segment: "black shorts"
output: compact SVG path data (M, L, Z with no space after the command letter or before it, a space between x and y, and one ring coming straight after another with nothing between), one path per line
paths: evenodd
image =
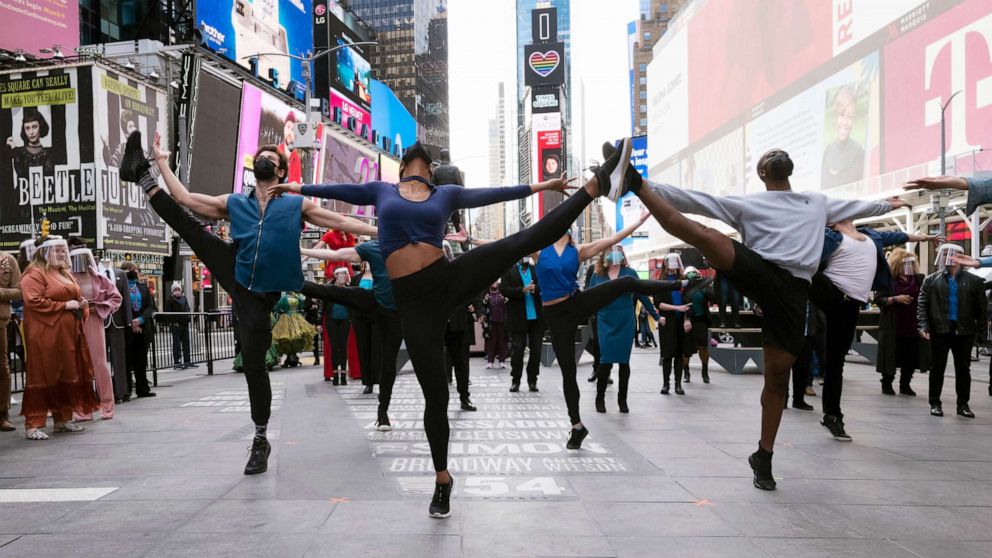
M762 329L765 343L770 343L797 357L801 353L805 328L806 307L810 283L805 280L797 278L787 271L768 261L752 250L737 241L733 241L735 256L734 266L726 275L738 290L752 301L760 306L763 313Z

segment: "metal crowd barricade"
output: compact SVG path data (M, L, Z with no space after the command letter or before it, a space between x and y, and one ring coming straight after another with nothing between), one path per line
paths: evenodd
M11 377L11 385L12 393L22 392L24 388L25 378L25 365L24 354L25 354L21 328L20 327L20 320L15 314L7 324L6 331L0 331L0 335L7 335L7 353L8 361Z
M188 338L189 356L189 364L206 364L207 375L212 375L214 361L232 359L236 356L234 328L230 308L209 312L193 312L183 313L159 312L154 315L156 332L149 350L148 365L153 374L154 382L157 386L158 371L173 368L178 364L186 364L183 343L184 337Z

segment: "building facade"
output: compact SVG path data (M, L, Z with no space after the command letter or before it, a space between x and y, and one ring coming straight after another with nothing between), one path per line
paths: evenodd
M648 108L647 85L647 68L652 60L654 46L667 30L670 21L677 13L686 0L640 0L640 16L638 20L629 24L628 29L630 84L631 132L633 136L645 135L647 131Z

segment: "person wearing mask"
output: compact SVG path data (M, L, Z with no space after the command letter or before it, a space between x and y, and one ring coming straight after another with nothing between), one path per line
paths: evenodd
M183 293L181 284L177 281L172 283L170 297L166 300L164 312L171 314L167 319L170 327L172 342L172 349L174 369L194 368L198 366L191 363L190 346L190 334L189 330L191 321L189 314L191 310L187 299Z
M642 304L638 304L638 328L639 342L638 344L640 348L656 348L657 344L655 338L649 319L650 315L648 308L654 309L653 304L648 306Z
M492 284L482 299L482 307L483 311L482 320L484 327L485 344L487 361L486 368L490 369L495 368L504 369L508 351L506 321L507 323L507 299L500 291L499 282Z
M154 323L154 314L158 311L154 299L151 295L146 282L142 280L137 265L128 260L120 267L126 274L128 282L128 296L124 303L130 303L133 317L127 332L129 385L132 381L137 398L155 397L156 393L151 391L147 375L147 357L148 347L154 337L155 328Z
M893 387L897 368L900 369L899 394L915 397L916 393L911 389L911 382L914 371L928 369L923 363L929 363L929 345L921 340L918 331L917 310L919 295L924 278L920 273L916 258L910 251L896 247L887 258L892 279L889 290L876 292L875 302L880 309L877 370L881 374L882 394L895 395Z
M332 381L333 385L347 385L348 356L347 352L348 342L351 326L349 310L347 306L337 303L330 303L325 309L331 349L330 359L333 376ZM350 270L345 267L339 267L334 272L332 285L343 287L350 285ZM325 376L325 381L329 380Z
M709 328L711 323L710 305L714 300L713 292L709 289L700 289L694 293L688 303L691 307L687 313L691 327L685 336L683 369L685 382L689 383L689 362L692 355L698 352L700 356L702 381L706 384L711 383L708 371L710 340ZM694 266L688 266L685 271L686 279L693 280L701 278L700 272Z
M511 392L518 392L524 369L524 350L529 352L526 366L527 380L530 391L538 391L537 383L540 370L540 358L545 328L540 300L540 288L533 264L533 258L528 255L515 264L500 278L500 291L507 299L507 326L511 341Z
M173 172L169 164L169 153L161 148L161 138L157 133L151 147L155 163L167 187L163 190L150 172L151 167L141 147L141 133L135 132L129 136L120 170L120 180L138 184L147 195L152 208L189 246L223 289L231 295L233 310L237 317L237 338L242 348L243 366L255 432L244 473L249 475L265 473L271 448L266 435L271 411L272 392L265 358L271 345L271 311L284 291L298 292L304 283L298 245L304 222L323 228L333 228L359 234L376 235L376 227L326 211L303 197L277 195L274 186L286 177L289 167L286 157L273 145L262 145L253 156L252 170L256 183L254 189L242 193L213 196L190 192ZM231 243L209 231L182 207L212 220L223 219L230 221Z
M826 319L826 344L822 398L824 415L821 423L837 441L852 441L846 432L840 404L843 385L843 372L845 359L854 339L860 312L871 297L871 291L884 292L891 288L892 281L884 250L888 247L918 241L931 240L935 237L899 232L879 232L867 227L855 227L851 218L836 221L826 229L819 272L812 279L810 296L816 306L823 309Z
M100 401L101 419L108 420L113 418L115 410L115 397L111 373L106 356L106 340L104 334L104 322L121 305L123 300L115 285L98 271L92 253L78 237L70 239L77 246L69 252L73 278L79 286L83 297L88 302L89 314L83 325L84 335L91 358L97 394ZM74 420L78 422L93 420L92 411L82 408L74 412Z
M84 335L84 324L89 315L89 306L70 271L70 261L67 243L60 237L49 236L38 241L39 245L21 280L25 319L25 340L29 357L26 361L25 386L20 414L25 417L25 437L29 440L46 440L50 437L43 431L48 413L52 414L55 433L79 433L85 429L71 420L74 411L91 413L100 406L93 388L93 365Z
M663 373L663 384L659 394L668 395L671 390L670 380L674 372L675 386L675 394L684 395L682 383L686 361L683 354L687 335L691 330L691 321L687 313L692 307L680 288L669 292L660 293L654 297L654 305L658 313L660 362ZM667 281L679 281L684 279L682 257L676 253L669 253L662 258L661 279Z
M963 253L963 248L952 244L943 244L938 249L936 262L938 270L924 279L918 299L917 314L919 333L922 338L931 342L932 356L932 365L929 382L930 415L941 417L943 413L941 398L945 371L949 352L953 354L958 415L967 418L975 417L969 406L971 384L970 355L976 337L981 341L986 337L987 321L987 302L983 280L964 270L954 257Z
M987 253L992 246L986 246L982 253L982 257L977 259L963 254L964 253L953 255L954 262L964 267L979 268L985 268L992 267L992 254ZM990 383L988 390L989 396L992 397L992 361L990 361L989 371ZM920 370L926 370L928 367L929 360L924 360L920 366ZM929 353L921 353L921 357L925 358L929 358Z
M104 323L104 333L110 358L115 399L115 404L130 401L129 376L127 366L127 340L126 331L129 327L132 320L131 305L129 304L127 276L123 270L114 267L109 258L104 257L99 263L98 271L114 284L122 300L117 310L107 317Z
M763 366L765 382L762 393L762 427L758 448L749 458L755 488L773 491L778 484L772 473L773 448L788 395L788 384L792 366L803 345L803 325L810 280L817 270L822 255L823 229L827 224L855 218L884 214L909 204L896 198L883 202L833 199L814 191L793 192L790 179L795 165L787 153L780 149L773 149L758 157L755 171L767 190L753 194L721 197L699 191L646 181L636 172L627 172L623 189L634 192L667 232L695 247L717 271L726 272L738 291L763 310ZM688 219L682 211L720 220L739 231L743 243L735 241L724 233ZM613 145L605 144L604 153L615 151Z
M5 252L0 252L0 431L14 431L15 428L9 419L9 413L11 393L11 377L8 359L7 330L11 317L11 303L21 299L21 290L20 286L21 274L18 264L15 258Z
M601 348L600 364L598 369L597 390L595 405L597 412L606 413L605 395L611 370L614 364L618 365L619 380L617 401L619 412L629 413L627 398L630 375L630 357L632 348L636 316L634 310L635 298L647 307L652 307L652 315L656 320L661 317L654 311L649 298L644 294L624 293L597 311L597 325ZM638 280L637 272L628 266L622 246L614 245L609 251L601 253L595 262L595 272L590 282L590 289L627 277Z

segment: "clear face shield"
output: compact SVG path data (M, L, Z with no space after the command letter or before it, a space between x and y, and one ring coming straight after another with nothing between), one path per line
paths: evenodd
M25 262L30 262L34 255L37 249L34 239L30 239L24 241L20 244L19 251Z
M902 275L909 277L915 275L917 267L916 266L917 261L915 257L908 257L904 259L903 258L901 271Z
M86 248L78 248L71 251L69 255L72 273L77 274L81 274L88 273L96 269L96 263L91 251Z
M667 273L675 275L679 274L684 268L680 254L671 253L664 256L664 266Z
M49 237L38 249L41 253L45 261L51 266L66 268L70 268L68 244L60 237L55 238Z
M964 253L963 248L953 244L943 244L938 247L935 263L940 270L944 270L946 267L954 265L954 257Z
M607 265L614 266L618 266L623 264L624 260L624 252L620 246L613 246L610 251L606 254L604 259Z
M684 274L687 279L697 279L701 277L700 273L694 266L690 266L685 269Z

